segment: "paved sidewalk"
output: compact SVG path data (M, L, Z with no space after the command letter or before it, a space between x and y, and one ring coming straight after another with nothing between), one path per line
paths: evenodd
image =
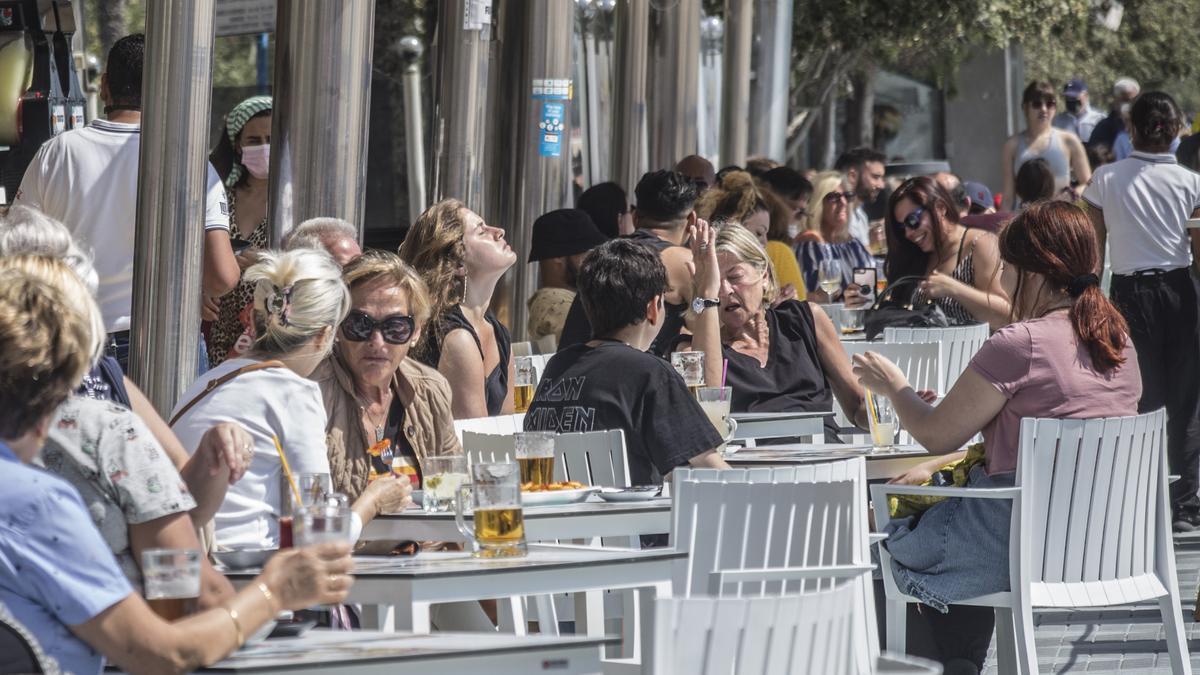
M1108 611L1073 612L1056 610L1035 611L1036 639L1040 673L1130 673L1171 675L1170 660L1157 607L1148 605L1132 605ZM1183 612L1187 621L1187 633L1193 669L1200 673L1200 624L1192 621L1197 587L1200 582L1200 536L1192 534L1176 538L1176 557ZM997 675L993 641L984 674Z

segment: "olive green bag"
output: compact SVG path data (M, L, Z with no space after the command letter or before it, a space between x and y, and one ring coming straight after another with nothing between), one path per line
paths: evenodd
M984 458L984 444L980 442L968 446L966 456L962 459L950 462L940 467L937 473L948 472L952 479L946 484L958 487L966 486L970 472L975 466L983 462ZM942 496L922 495L893 495L889 497L889 511L891 518L901 518L919 514L946 498ZM932 478L926 481L921 485L932 485Z

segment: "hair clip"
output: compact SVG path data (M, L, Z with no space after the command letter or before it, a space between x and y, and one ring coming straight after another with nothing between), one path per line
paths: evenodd
M272 292L266 300L266 306L269 313L278 315L280 321L284 326L288 325L288 311L290 308L293 286L290 285L282 289L274 286Z

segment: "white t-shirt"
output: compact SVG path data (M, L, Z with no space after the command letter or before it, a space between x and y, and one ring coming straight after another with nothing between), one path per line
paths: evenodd
M1083 193L1083 200L1103 211L1111 260L1111 269L1114 274L1130 274L1139 270L1154 269L1168 270L1186 267L1191 263L1190 239L1185 223L1194 210L1200 207L1200 174L1178 165L1174 154L1157 154L1135 151L1126 159L1099 167Z
M870 227L869 220L864 208L861 205L851 209L848 220L848 229L850 236L859 241L865 247L870 251Z
M241 480L229 487L224 502L214 518L217 545L234 548L273 548L278 546L278 517L281 507L280 489L283 473L273 437L278 436L293 476L298 480L302 473L330 473L325 440L326 415L319 385L287 368L269 368L241 374L221 385L195 405L172 426L173 430L189 453L195 452L201 438L213 425L223 422L239 423L254 439L253 456L249 469ZM208 382L240 368L257 363L252 359L239 358L226 361L198 378L179 401L172 415L200 394Z
M140 125L96 120L86 127L63 133L43 143L27 169L13 202L31 206L64 223L81 244L92 249L99 282L97 297L107 331L128 330L131 313L135 228L140 141ZM208 163L205 229L229 229L229 210L223 185L213 167Z

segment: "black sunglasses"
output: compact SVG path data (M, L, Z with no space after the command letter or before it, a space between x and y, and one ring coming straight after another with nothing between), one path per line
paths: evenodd
M925 209L918 207L911 212L902 220L897 222L897 230L904 231L902 229L915 230L921 226L921 218Z
M854 197L854 193L850 191L846 191L844 192L828 192L823 198L824 201L829 202L834 202L840 198L844 198L848 202L852 201Z
M384 341L390 344L399 345L407 343L411 338L415 329L415 321L412 316L396 315L390 316L378 321L361 311L353 310L348 315L341 325L343 335L348 341L361 342L369 340L373 332L378 329Z

